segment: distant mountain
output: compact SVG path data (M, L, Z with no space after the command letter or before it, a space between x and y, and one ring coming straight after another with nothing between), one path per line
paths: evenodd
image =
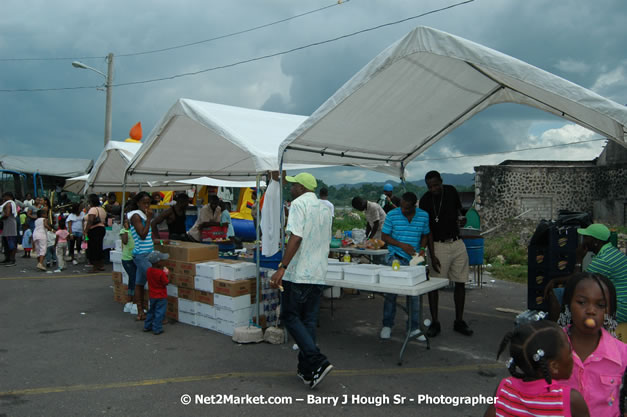
M455 186L470 186L474 185L474 180L475 174L471 173L455 174L441 173L442 178L444 183ZM385 183L391 183L395 186L399 185L401 181L385 181L381 182L363 182L351 184L338 184L334 185L335 189L344 187L351 188L358 188L365 184L368 184L380 186L382 188ZM409 182L418 186L426 186L424 180L420 180L418 181L411 181Z

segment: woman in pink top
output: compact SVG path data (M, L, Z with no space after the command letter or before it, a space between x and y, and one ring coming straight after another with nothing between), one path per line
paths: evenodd
M616 298L615 287L609 279L601 275L583 272L575 275L569 280L564 292L564 309L559 321L567 326L563 329L568 335L573 351L574 369L569 379L560 382L580 391L587 403L592 416L614 417L622 415L620 409L623 399L621 393L621 381L627 365L627 345L612 336L606 328L615 328Z
M590 415L582 395L576 390L553 381L557 379L564 379L569 377L572 371L573 361L568 340L558 325L549 321L539 321L519 326L513 331L506 334L499 348L497 359L509 343L511 356L507 366L512 377L503 379L499 385L495 394L496 402L487 409L484 417L505 416L567 416L586 417Z

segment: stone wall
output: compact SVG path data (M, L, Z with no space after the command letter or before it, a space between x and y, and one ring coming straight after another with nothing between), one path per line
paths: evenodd
M533 220L556 218L559 210L566 210L592 213L596 221L604 222L616 225L624 223L624 207L627 202L627 164L608 166L596 166L592 164L569 166L518 166L514 165L484 166L475 167L475 189L477 208L481 217L483 229L495 226L527 211L521 218ZM603 213L595 213L594 206L603 200L613 207L622 207L622 214L614 212L611 221L605 221Z

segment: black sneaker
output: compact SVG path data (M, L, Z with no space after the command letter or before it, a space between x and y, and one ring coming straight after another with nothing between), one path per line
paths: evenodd
M310 385L312 381L312 376L311 374L307 374L307 375L299 370L297 370L297 376L302 380L305 385Z
M312 389L316 387L333 368L333 365L327 361L325 361L317 370L313 372L312 379L310 383L310 388Z
M457 321L457 319L454 323L454 331L458 332L466 336L470 336L473 334L473 330L469 328L465 321L461 320Z
M441 330L441 326L439 321L433 321L429 327L426 332L427 337L431 338L435 337L440 334Z
M12 261L7 263L6 262L5 267L11 267L16 266L16 262L14 261Z

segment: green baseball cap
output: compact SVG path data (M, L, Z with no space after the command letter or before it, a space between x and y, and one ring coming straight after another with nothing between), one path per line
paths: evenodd
M610 237L610 231L605 225L601 224L596 224L591 224L591 225L584 229L577 229L577 232L581 235L589 236L602 241L608 241Z
M308 173L304 172L300 173L293 177L291 176L286 176L285 179L289 182L298 183L302 185L307 189L313 192L317 186L317 182L314 176Z

